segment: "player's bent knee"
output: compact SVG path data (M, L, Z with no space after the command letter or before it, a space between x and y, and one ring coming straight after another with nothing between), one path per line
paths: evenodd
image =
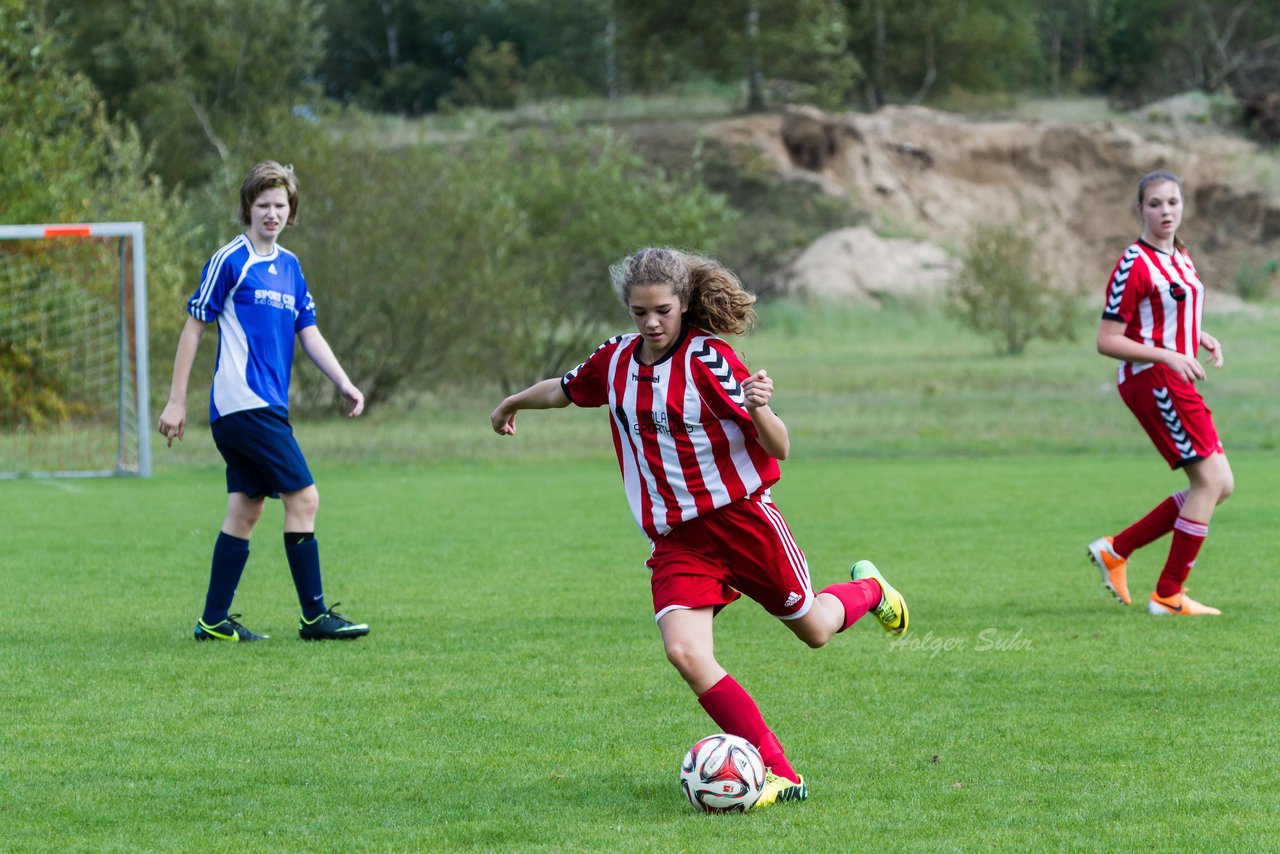
M687 681L694 678L700 673L716 665L714 656L706 653L689 644L677 641L663 645L668 660Z

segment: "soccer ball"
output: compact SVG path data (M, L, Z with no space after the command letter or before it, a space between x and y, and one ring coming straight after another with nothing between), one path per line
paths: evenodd
M765 783L765 767L758 749L742 737L726 734L714 734L701 739L686 754L681 767L681 781L683 792L692 805L705 812L743 812L750 808L758 798Z

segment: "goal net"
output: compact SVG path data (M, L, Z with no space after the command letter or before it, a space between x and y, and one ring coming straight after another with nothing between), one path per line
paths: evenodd
M142 222L71 225L0 225L0 477L150 475L145 257L144 228Z

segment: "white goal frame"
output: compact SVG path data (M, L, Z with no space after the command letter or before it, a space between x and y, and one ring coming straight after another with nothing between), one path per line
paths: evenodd
M23 477L59 477L150 476L152 471L150 443L149 381L145 233L143 222L106 222L102 223L63 224L0 225L0 239L119 238L120 265L118 341L119 355L117 464L115 468L97 470L0 472L0 479ZM134 400L130 400L127 315L125 303L130 284L125 277L130 269L132 273L133 348L132 363L137 376L132 379ZM137 448L126 448L127 413L131 403L137 419ZM137 466L136 471L124 464L130 450L136 450ZM126 261L126 246L130 252Z

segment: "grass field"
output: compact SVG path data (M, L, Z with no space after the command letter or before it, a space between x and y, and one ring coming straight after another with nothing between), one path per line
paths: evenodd
M648 549L624 505L600 412L524 413L515 440L489 436L482 401L347 424L300 424L323 496L319 532L330 604L374 626L370 637L350 644L306 644L296 640L296 606L280 542L278 506L264 516L234 609L272 641L244 648L191 642L223 501L209 441L197 429L179 449L157 448L159 473L149 480L15 481L0 484L0 580L8 595L0 627L0 675L8 689L0 713L0 851L178 851L220 847L252 851L1169 850L1268 850L1280 832L1280 772L1274 759L1279 582L1273 568L1280 459L1275 450L1277 382L1264 337L1275 320L1266 314L1225 317L1213 326L1233 360L1206 390L1230 447L1239 492L1220 512L1192 580L1197 598L1224 609L1221 619L1161 620L1109 600L1083 552L1089 539L1112 531L1181 485L1148 448L1106 382L1110 368L1084 346L1034 349L1023 361L1003 362L934 321L913 325L905 315L816 317L795 308L742 344L750 359L779 377L779 406L797 439L775 496L807 554L818 586L843 579L852 560L871 556L911 602L913 632L894 642L868 620L820 651L810 651L750 602L734 605L716 622L719 658L755 696L812 789L809 801L747 816L700 816L681 799L676 770L686 748L714 728L660 652L643 564ZM1136 555L1130 585L1141 602L1163 562L1163 543ZM806 326L830 346L810 345Z

